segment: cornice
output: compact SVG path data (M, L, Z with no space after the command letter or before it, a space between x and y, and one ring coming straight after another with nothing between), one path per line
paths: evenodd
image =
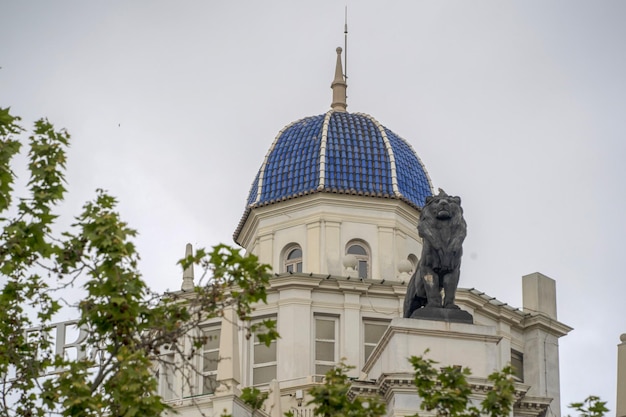
M336 291L384 298L402 298L406 291L407 282L400 282L393 280L381 280L363 279L345 276L304 273L281 273L273 276L270 280L268 291L282 291L286 289L304 289L322 291ZM457 300L460 307L467 307L474 310L474 315L478 314L497 321L506 323L516 330L524 332L539 329L557 337L566 336L573 328L540 313L528 313L508 305L473 289L458 288ZM449 332L456 337L463 338L462 333ZM192 293L183 295L183 297L193 297Z
M295 288L307 288L325 290L335 290L339 289L343 292L350 292L362 294L381 296L386 296L395 298L399 295L403 295L406 291L406 284L397 281L389 280L376 280L326 274L300 273L276 273L270 280L270 285L267 291Z
M329 207L333 210L325 210L311 217L312 221L318 220L345 221L345 216L336 214L337 209L352 209L357 208L378 213L370 216L355 216L350 218L356 221L370 222L376 218L375 225L384 220L381 225L394 227L396 222L391 219L381 219L380 213L385 212L399 217L411 225L416 225L419 218L419 211L402 200L391 198L373 198L359 195L324 193L314 193L276 203L250 209L250 213L246 216L246 220L236 234L236 241L245 247L249 245L253 236L260 234L267 233L267 230L259 231L259 224L261 220L278 216L293 216L298 213L310 209ZM302 224L301 217L299 219L287 220L281 228ZM408 230L403 233L411 233L413 230ZM416 228L414 235L417 236Z
M472 308L475 312L479 312L486 317L499 321L503 321L514 327L521 328L524 318L527 314L516 308L512 307L507 304L497 300L496 298L487 296L483 293L478 292L473 289L463 289L459 288L456 294L456 300L461 301L458 304Z
M270 283L269 290L281 290L298 288L301 289L311 289L319 287L322 279L319 275L291 274L287 273L285 274L281 274L274 277L270 278Z
M525 317L523 324L523 329L526 331L538 329L544 331L557 337L561 337L567 335L573 328L549 317L543 314L536 313Z

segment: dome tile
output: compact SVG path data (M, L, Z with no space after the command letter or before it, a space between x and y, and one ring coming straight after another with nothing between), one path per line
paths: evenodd
M279 132L271 146L259 171L253 181L247 200L247 209L241 222L245 220L250 209L321 191L346 194L401 199L417 209L425 204L426 197L432 195L432 185L424 166L410 144L367 114L331 110L325 114L304 118L289 125Z

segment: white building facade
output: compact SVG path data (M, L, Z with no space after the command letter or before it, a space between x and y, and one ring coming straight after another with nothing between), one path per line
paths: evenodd
M413 378L408 356L427 354L442 365L470 366L476 400L485 395L489 387L487 375L511 363L516 371L516 393L515 416L560 416L558 340L572 329L557 320L555 281L538 273L522 277L523 309L516 309L474 289L458 289L455 303L473 316L474 324L401 318L406 286L418 262L422 245L417 229L421 207L434 190L425 168L410 144L367 114L347 112L346 87L338 48L331 109L327 113L298 120L282 129L274 140L251 187L242 219L235 232L235 241L273 269L266 304L257 305L255 318L275 320L281 337L267 348L253 337L246 340L242 325L228 312L223 319L209 322L197 332L205 332L208 341L197 357L197 376L170 375L167 369L162 370L161 392L183 416L223 414L224 410L237 417L250 414L239 397L242 388L252 386L272 392L262 412L277 417L290 410L298 417L314 417L307 404L307 389L322 381L323 373L341 361L355 367L351 372L354 394L378 395L386 401L389 416L410 416L419 411L419 399L412 384ZM189 289L191 276L185 277L184 285Z

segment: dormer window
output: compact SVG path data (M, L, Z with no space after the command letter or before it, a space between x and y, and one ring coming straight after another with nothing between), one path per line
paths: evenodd
M411 263L412 269L410 272L410 274L412 274L416 271L419 261L416 255L412 254L410 254L407 259Z
M303 254L302 250L299 245L295 245L287 248L286 253L284 264L285 272L289 272L291 273L298 272L302 272L302 260Z
M357 241L359 242L352 242L347 245L346 253L355 257L357 261L356 269L357 269L359 278L365 279L370 277L369 268L369 262L370 258L369 251L366 246L363 242Z

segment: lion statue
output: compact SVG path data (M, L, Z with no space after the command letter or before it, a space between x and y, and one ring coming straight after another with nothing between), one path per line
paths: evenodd
M454 302L457 286L459 281L462 252L462 244L466 236L466 223L463 217L460 197L448 196L443 190L439 189L439 195L426 198L426 203L422 210L417 228L419 235L423 240L423 247L420 260L408 285L404 303L404 318L410 318L415 311L423 307L428 308L460 309Z

